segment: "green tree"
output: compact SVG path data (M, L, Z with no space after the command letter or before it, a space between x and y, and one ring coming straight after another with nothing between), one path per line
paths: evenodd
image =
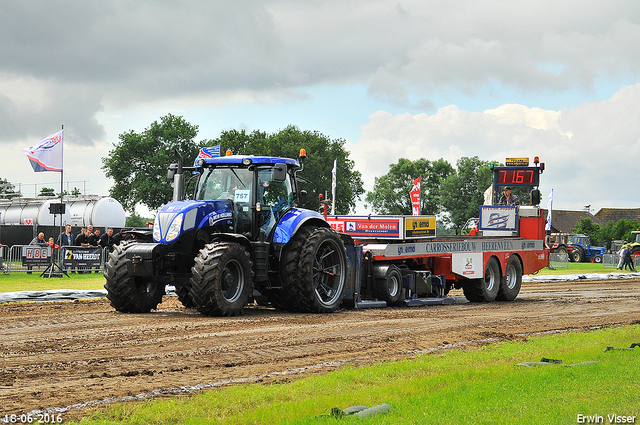
M480 160L477 156L471 158L467 157L460 158L457 162L455 172L451 173L445 180L442 185L442 190L439 199L446 212L445 219L455 231L459 235L467 219L479 216L480 207L484 202L484 193L494 180L490 166L493 163Z
M119 201L127 211L134 212L136 204L141 203L153 210L157 209L170 200L173 192L171 185L166 180L168 166L175 161L175 149L184 157L186 166L196 157L200 148L194 140L198 131L198 126L190 124L181 117L169 114L152 124L140 134L131 130L118 136L120 140L110 152L108 156L102 159L105 175L113 179L115 183L110 190L110 196Z
M126 217L125 226L125 227L130 228L146 228L149 221L153 221L153 220L139 216L135 211L131 215Z
M55 190L53 188L43 187L42 187L38 196L42 196L42 197L46 196L48 197L52 196L56 196Z
M630 241L632 236L631 232L640 229L640 224L637 220L621 219L615 222L610 222L600 228L600 235L602 243L606 243L606 248L611 248L611 240L623 240Z
M590 245L599 246L601 243L601 231L600 226L596 223L589 217L582 217L573 230L572 228L572 232L578 234L583 234L590 237Z
M439 213L441 209L438 199L443 181L454 171L452 166L446 161L442 159L432 162L423 158L413 161L401 157L397 163L392 164L387 174L375 179L373 191L367 193L365 200L370 204L375 212L385 215L412 215L412 206L409 193L413 185L413 181L421 175L421 214L428 215L434 215Z
M342 139L331 139L320 132L307 130L303 131L295 126L291 125L276 133L270 134L255 130L249 134L243 130L224 131L219 138L200 143L204 146L210 146L221 145L221 154L228 150L235 154L263 155L284 157L297 159L301 149L305 149L307 154L304 169L299 175L308 182L301 187L308 192L308 196L301 199L301 207L318 211L321 207L318 195L327 193L331 197L332 174L333 162L337 159L337 168L335 210L337 214L347 214L355 209L356 200L364 193L362 180L360 172L354 170L354 162L349 159L349 154L344 147L346 141Z
M0 199L11 199L16 197L20 197L21 195L20 191L15 191L15 186L11 183L5 178L0 180Z

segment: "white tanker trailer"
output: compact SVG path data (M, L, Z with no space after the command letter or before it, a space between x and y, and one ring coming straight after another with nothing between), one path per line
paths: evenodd
M62 216L62 224L70 224L75 227L92 225L97 228L105 228L110 227L119 228L124 227L126 219L124 209L118 201L110 197L94 195L88 195L72 196L63 196L62 203L66 205L65 212ZM16 198L9 200L0 200L0 225L5 226L60 226L60 214L50 214L50 205L60 203L60 198L55 197L39 197L37 198Z

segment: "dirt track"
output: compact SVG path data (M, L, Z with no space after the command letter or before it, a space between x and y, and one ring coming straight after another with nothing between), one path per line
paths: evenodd
M362 310L346 310L327 315L291 314L260 307L247 308L243 316L235 318L211 318L183 308L174 297L167 297L156 312L139 315L121 314L114 311L105 300L48 303L0 304L0 326L3 330L0 345L0 416L112 398L118 399L159 390L206 384L221 385L230 380L286 380L302 374L324 372L348 364L360 364L412 356L416 353L452 347L467 347L499 340L523 338L527 334L555 330L578 329L640 322L640 279L560 282L526 284L515 302ZM62 415L78 416L83 410L73 408ZM450 294L462 298L460 290Z

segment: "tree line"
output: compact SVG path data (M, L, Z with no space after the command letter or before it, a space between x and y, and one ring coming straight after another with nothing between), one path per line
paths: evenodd
M301 207L321 211L320 194L331 194L332 164L337 160L337 178L335 206L336 214L345 215L355 211L357 200L363 199L377 215L410 215L412 210L409 194L414 179L421 175L421 214L436 215L450 232L461 233L468 219L479 215L479 208L484 202L483 194L494 180L490 166L499 164L474 157L464 157L458 160L455 167L443 159L431 161L423 158L412 160L403 158L391 165L388 172L375 180L373 191L365 194L361 173L354 169L355 164L350 158L343 138L333 139L317 131L303 130L291 125L275 133L239 130L223 131L218 138L195 141L199 126L188 123L183 117L167 114L141 132L129 131L119 135L119 141L102 161L105 175L115 180L109 195L119 201L127 211L134 212L136 204L143 204L155 211L172 198L172 190L166 179L167 166L175 161L174 150L180 152L188 166L202 147L220 145L222 155L228 150L235 154L246 154L297 158L301 148L305 149L308 155L302 175L305 181L302 187L310 194L301 201Z
M301 207L321 212L322 205L318 195L331 194L332 170L335 159L337 163L337 180L335 206L336 215L345 215L356 211L356 201L363 199L376 215L411 215L412 211L409 193L414 179L421 175L421 213L425 215L438 215L440 228L445 232L460 234L468 219L479 216L479 208L484 202L483 194L493 181L491 166L498 163L483 161L476 156L459 158L455 167L443 159L431 161L424 158L412 159L400 158L397 163L391 164L387 173L375 179L373 191L365 193L361 173L354 169L355 165L345 147L346 140L339 138L333 139L317 131L302 130L292 124L275 133L239 130L222 131L218 138L196 141L198 126L190 123L180 116L169 114L152 123L141 132L130 131L119 134L119 140L102 160L104 174L115 182L109 191L109 195L120 202L126 211L136 216L134 207L140 203L155 211L172 199L172 188L166 178L168 165L176 161L174 151L178 151L185 160L185 166L190 166L202 147L220 145L222 156L228 150L235 154L245 154L297 158L302 147L308 153L303 174L303 188L309 194L301 200ZM4 179L4 187L7 197L18 196L13 190L13 186ZM53 189L44 187L42 195L53 195Z
M598 225L590 217L583 217L576 225L572 232L589 236L591 244L595 246L603 246L608 249L611 249L611 241L618 240L629 242L633 242L631 231L640 230L640 224L637 220L621 219L615 222L610 222L603 226Z

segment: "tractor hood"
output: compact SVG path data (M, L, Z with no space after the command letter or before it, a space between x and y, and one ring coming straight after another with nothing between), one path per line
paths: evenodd
M158 213L153 228L153 237L155 242L162 243L167 243L175 241L180 235L187 231L209 226L231 224L233 217L231 202L223 200L201 201L195 200L188 200L169 203L162 207Z

